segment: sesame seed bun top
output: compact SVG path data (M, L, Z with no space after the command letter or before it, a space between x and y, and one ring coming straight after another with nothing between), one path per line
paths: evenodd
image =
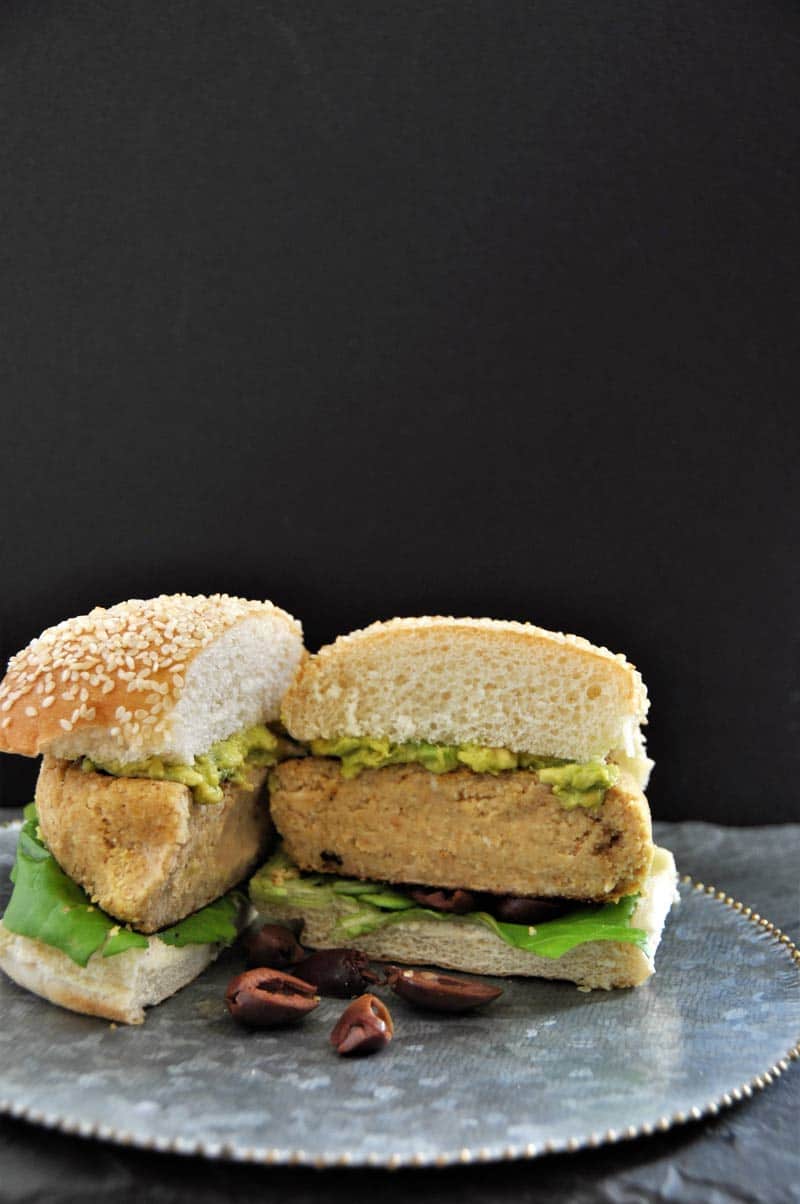
M218 594L213 596L165 595L146 600L135 599L66 620L50 628L12 658L0 687L0 750L32 756L45 751L71 759L85 754L107 760L131 761L158 754L172 760L189 760L238 728L277 717L282 696L303 655L301 626L293 617L268 601L252 601Z

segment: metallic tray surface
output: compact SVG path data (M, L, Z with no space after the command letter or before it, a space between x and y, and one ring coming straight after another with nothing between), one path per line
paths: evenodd
M327 1037L345 1002L328 999L299 1027L261 1032L243 1031L232 1022L223 1003L225 984L243 965L236 950L228 950L200 979L150 1012L143 1027L116 1026L56 1008L0 976L0 1110L64 1131L155 1149L248 1161L316 1165L436 1165L528 1157L633 1137L706 1115L765 1086L796 1057L800 1027L800 956L786 936L719 892L684 881L657 955L657 974L639 990L582 993L569 984L503 979L504 996L482 1012L443 1017L414 1010L389 992L383 993L395 1019L395 1039L384 1052L359 1061L337 1058ZM4 907L17 832L0 829L0 903Z

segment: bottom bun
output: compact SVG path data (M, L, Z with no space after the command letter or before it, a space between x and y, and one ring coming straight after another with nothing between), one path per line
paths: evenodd
M222 947L218 944L189 945L178 947L167 945L155 937L150 937L147 948L133 949L105 958L98 952L93 954L85 967L81 967L61 951L38 940L12 933L0 921L0 968L19 985L57 1005L76 1012L130 1024L141 1024L145 1018L144 1008L157 1004L194 980L218 955Z
M629 924L647 932L647 951L632 944L612 941L589 941L555 959L545 958L511 947L482 925L443 921L401 921L357 938L358 948L375 960L431 965L480 974L500 976L527 976L572 981L583 989L608 989L639 986L655 972L654 959L667 915L677 896L677 874L674 859L670 851L656 848L652 868ZM272 905L258 909L260 922L303 921L302 943L313 948L331 947L342 943L332 935L345 910L338 907L301 909L297 907Z

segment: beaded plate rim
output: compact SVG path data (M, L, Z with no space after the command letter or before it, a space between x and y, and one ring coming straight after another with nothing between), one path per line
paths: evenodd
M240 1146L229 1142L215 1143L176 1138L143 1137L131 1131L31 1108L0 1097L0 1114L68 1135L100 1140L124 1147L169 1154L198 1157L210 1160L272 1166L300 1166L318 1169L357 1167L378 1169L431 1168L530 1160L547 1154L572 1153L666 1132L675 1127L712 1117L763 1090L788 1070L791 1063L800 1060L800 1034L796 1043L769 1068L701 1106L661 1116L657 1121L591 1133L583 1136L547 1140L543 1142L497 1147L463 1147L433 1156L425 1154L321 1154L310 1158L303 1149L264 1148ZM755 910L725 892L685 874L680 877L681 884L726 906L769 934L775 946L784 949L800 975L800 950L787 934ZM0 823L0 829L12 829L21 827L19 819Z

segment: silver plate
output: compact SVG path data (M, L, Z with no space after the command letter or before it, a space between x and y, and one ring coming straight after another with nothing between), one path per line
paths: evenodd
M222 1002L225 985L242 964L233 950L183 992L150 1012L145 1027L127 1028L65 1012L22 990L0 974L0 1110L66 1131L142 1147L249 1161L317 1165L435 1165L528 1157L631 1137L712 1113L762 1087L796 1058L800 1021L800 953L772 925L719 893L684 882L658 955L658 974L636 991L581 993L571 986L534 980L504 983L505 995L482 1013L441 1018L413 1010L391 995L396 1040L381 1054L357 1062L338 1058L327 1043L328 1032L345 1004L329 999L299 1028L251 1034L234 1026ZM0 829L0 900L4 905L17 831Z

